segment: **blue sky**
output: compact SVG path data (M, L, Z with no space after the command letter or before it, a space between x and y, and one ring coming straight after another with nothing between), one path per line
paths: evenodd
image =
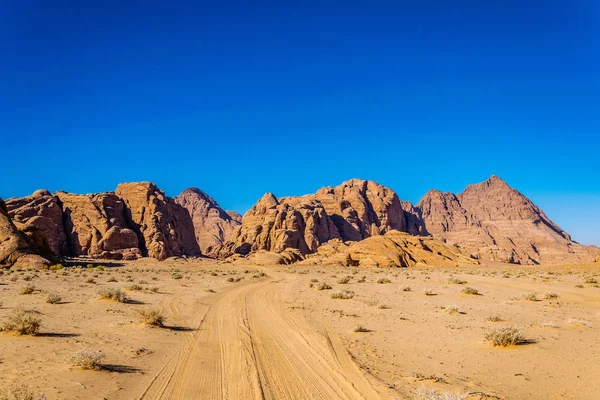
M156 182L171 197L191 186L202 188L226 208L245 211L267 190L279 196L305 193L355 177L374 180L393 188L401 198L415 202L430 188L457 192L496 173L533 200L578 241L600 245L600 199L598 147L600 127L600 4L596 1L545 1L301 2L53 1L3 1L0 17L0 127L2 158L0 197L24 196L39 188L85 193L113 190L119 182L145 180Z

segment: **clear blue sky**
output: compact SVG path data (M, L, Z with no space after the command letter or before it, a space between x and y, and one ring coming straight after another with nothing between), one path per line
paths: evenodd
M430 188L456 192L495 173L531 198L580 242L600 244L600 151L600 3L596 1L378 1L236 2L0 0L0 121L2 166L0 197L24 196L39 188L85 193L113 190L120 181L150 180L174 197L189 186L200 187L227 208L245 211L267 190L279 196L305 193L355 177L374 180L393 188L401 198L416 202Z

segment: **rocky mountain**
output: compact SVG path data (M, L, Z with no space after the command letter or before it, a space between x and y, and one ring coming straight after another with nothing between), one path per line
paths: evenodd
M23 233L18 230L9 217L4 201L0 198L0 266L13 266L18 268L34 266L48 265L49 261L36 254L34 250Z
M570 236L548 218L539 208L523 195L496 176L492 177L482 183L468 186L461 194L443 193L435 190L429 191L415 207L420 210L426 230L431 234L449 243L457 246L478 259L525 264L531 264L565 262L588 262L593 259L594 249L573 242Z
M226 211L221 208L215 200L199 189L195 188L189 188L184 191L178 196L174 198L176 203L186 209L191 217L194 230L195 238L200 250L204 254L209 254L217 247L231 240L233 232L237 227L241 225L242 216L233 211Z

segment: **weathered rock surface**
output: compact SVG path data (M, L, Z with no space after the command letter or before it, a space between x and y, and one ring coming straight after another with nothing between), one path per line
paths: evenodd
M420 265L427 265L445 267L454 267L460 265L471 265L479 263L463 254L458 248L446 244L432 237L420 237L393 230L383 235L373 236L358 242L343 242L333 240L321 246L315 254L308 255L305 260L300 262L299 265L326 265L376 267L410 267Z
M51 263L39 255L35 254L35 250L31 247L24 234L19 231L10 218L4 201L0 198L0 266L14 267L17 268L38 267L42 265L48 265Z
M200 254L200 250L196 241L192 220L186 209L167 196L153 184L148 182L139 182L135 183L123 183L118 185L115 194L124 201L126 206L125 211L127 225L137 234L140 248L143 255L161 260L175 256L196 256Z
M574 243L568 234L555 224L536 206L527 198L497 177L494 176L482 183L468 186L462 194L442 193L435 190L429 191L418 204L427 231L440 239L459 246L464 251L480 259L523 264L589 262L594 258L593 248Z
M42 254L48 254L58 256L69 255L69 248L63 221L63 212L57 197L54 196L46 190L38 190L30 196L19 198L15 198L6 200L6 205L9 215L17 227L28 236Z
M271 193L267 193L244 215L241 226L234 231L232 238L232 243L224 246L229 249L242 254L261 250L277 252L282 252L287 249L296 249L302 255L315 252L321 244L333 238L340 238L336 227L328 216L320 202L304 197L294 197L278 199Z
M191 217L194 229L195 238L200 250L204 254L209 254L217 247L231 240L233 232L241 223L242 217L237 213L230 211L224 211L215 200L199 189L195 188L191 188L184 191L174 199L176 203L185 208Z

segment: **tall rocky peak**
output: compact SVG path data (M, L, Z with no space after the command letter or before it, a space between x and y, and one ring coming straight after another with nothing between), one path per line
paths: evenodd
M529 264L564 262L587 262L591 256L589 248L571 241L570 236L547 217L539 208L523 195L498 177L493 176L484 182L478 184L470 185L460 194L444 193L434 190L427 193L417 205L421 212L424 223L428 232L467 251L477 258L514 263Z
M173 199L168 197L155 185L149 182L135 182L118 184L115 194L125 202L125 218L126 222L138 236L139 244L142 254L161 260L174 256L195 256L200 254L200 250L195 238L192 220L186 209L176 203Z
M202 253L207 254L217 247L222 245L231 239L234 229L241 224L241 216L235 212L223 210L216 201L201 190L196 188L190 188L185 190L178 196L174 199L176 203L186 209L192 220L196 241Z

